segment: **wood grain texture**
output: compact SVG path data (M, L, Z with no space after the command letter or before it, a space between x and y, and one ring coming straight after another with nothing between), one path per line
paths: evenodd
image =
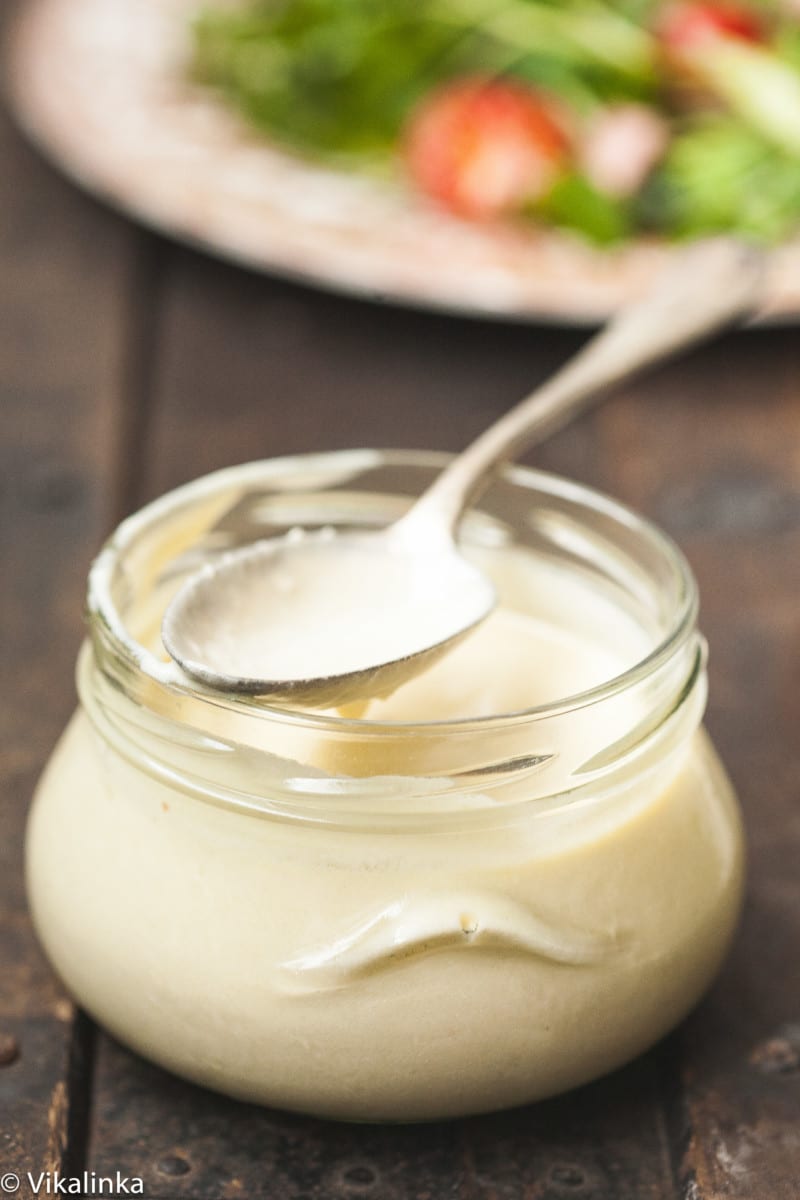
M484 324L371 305L253 276L175 248L171 251L164 290L157 372L154 379L154 415L145 473L146 497L217 467L255 458L356 446L458 449L581 343L581 335L569 331ZM566 472L592 468L590 425L548 446L546 457Z
M348 1125L319 1121L229 1101L174 1078L135 1057L106 1037L101 1038L98 1053L93 1114L91 1168L103 1175L118 1169L143 1179L149 1200L237 1200L356 1200L598 1200L672 1200L676 1193L660 1105L663 1048L603 1081L556 1100L507 1113L459 1121L412 1126Z
M693 565L700 586L702 627L710 642L709 728L737 787L745 818L750 857L748 891L742 926L729 961L710 995L681 1029L677 1039L681 1091L672 1110L672 1130L685 1200L796 1200L800 1192L800 794L800 692L797 686L800 651L800 345L796 334L760 332L727 339L660 373L648 387L646 401L633 391L603 413L605 453L618 472L618 486L624 498L650 514L678 540Z
M111 483L116 474L119 373L130 240L128 229L66 186L25 147L4 116L0 115L0 567L0 671L4 692L0 724L0 1036L15 1038L16 1054L0 1068L0 1167L20 1174L75 1165L83 1149L90 1029L75 1014L37 948L25 904L22 865L24 820L35 781L74 703L73 667L81 630L86 569L114 516Z

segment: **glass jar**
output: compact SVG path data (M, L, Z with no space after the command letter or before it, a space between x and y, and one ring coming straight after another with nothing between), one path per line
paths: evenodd
M463 542L475 556L493 561L524 553L590 600L584 606L564 604L561 583L539 597L571 621L598 628L616 613L637 648L625 670L582 693L521 711L464 719L393 722L293 711L203 690L181 676L162 651L157 634L164 605L190 571L225 549L298 526L378 526L396 518L444 465L441 454L359 451L275 460L226 470L176 490L123 523L92 567L88 599L90 635L78 659L80 705L39 786L26 840L29 893L35 924L51 961L76 999L123 1043L185 1077L244 1099L341 1119L396 1120L439 1118L514 1105L560 1092L618 1066L662 1036L695 1003L717 969L734 929L742 889L742 840L735 798L700 723L706 698L705 646L696 629L696 587L683 557L660 532L623 507L575 483L519 467L505 469L462 525ZM525 587L508 586L503 603L526 607Z

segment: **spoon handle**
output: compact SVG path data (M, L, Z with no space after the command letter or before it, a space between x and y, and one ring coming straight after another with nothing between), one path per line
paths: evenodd
M490 470L525 447L553 433L612 385L618 384L636 372L754 311L762 292L766 254L753 245L722 236L695 243L679 255L644 298L625 308L547 381L498 420L456 457L394 528L400 536L426 537L453 533L465 508L487 482Z

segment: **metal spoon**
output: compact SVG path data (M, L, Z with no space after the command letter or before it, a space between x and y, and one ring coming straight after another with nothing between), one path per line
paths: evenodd
M620 313L563 368L482 434L452 462L398 522L378 532L294 534L231 551L187 580L167 609L161 630L165 647L186 674L216 689L313 707L328 707L385 695L428 666L487 617L496 602L492 583L462 556L453 538L462 514L500 462L560 427L603 391L650 364L754 311L763 290L765 255L754 247L728 237L698 242L679 255L645 298Z

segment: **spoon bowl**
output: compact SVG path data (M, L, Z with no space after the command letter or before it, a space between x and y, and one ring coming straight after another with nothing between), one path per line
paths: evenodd
M326 708L346 705L363 696L382 698L445 654L489 614L496 602L491 580L464 558L449 537L425 549L416 548L401 522L384 532L335 533L332 529L304 534L299 530L227 553L185 583L169 607L161 630L165 647L186 673L212 688L295 704Z

